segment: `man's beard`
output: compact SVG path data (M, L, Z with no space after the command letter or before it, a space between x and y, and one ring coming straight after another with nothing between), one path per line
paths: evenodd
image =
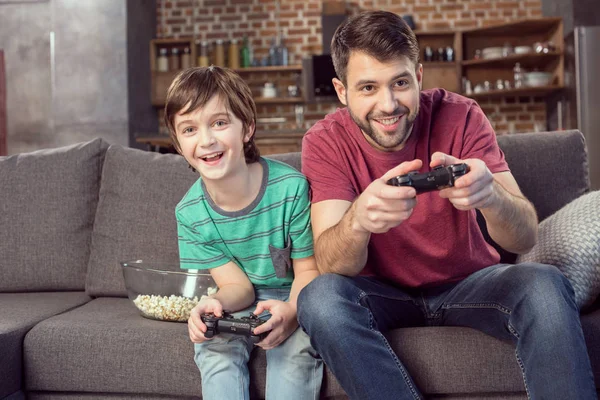
M376 119L383 119L403 114L402 119L396 131L392 134L381 132L368 122L373 120L371 113L367 115L365 122L354 115L350 107L347 107L349 111L350 115L353 120L366 135L376 144L383 149L387 150L391 150L395 149L399 146L404 144L410 135L415 121L419 112L419 104L413 112L405 108L405 110L398 108L392 113L386 115L382 114L375 116Z

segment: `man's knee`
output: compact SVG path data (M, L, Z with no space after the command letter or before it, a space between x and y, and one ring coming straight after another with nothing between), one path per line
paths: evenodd
M330 318L334 315L339 308L338 304L347 296L348 290L352 288L351 279L347 277L336 274L325 274L316 278L303 288L298 297L297 307L298 318L302 326L304 321L317 319L318 320Z

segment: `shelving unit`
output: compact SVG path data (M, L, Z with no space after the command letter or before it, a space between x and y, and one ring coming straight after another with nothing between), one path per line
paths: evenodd
M471 94L467 96L474 98L509 96L546 96L564 88L564 60L563 37L563 24L561 18L542 18L538 19L523 20L491 27L472 29L462 32L462 53L465 57L462 63L462 76L470 81L473 88L478 84L483 84L486 80L493 86L498 79L507 80L512 84L514 80L513 69L516 63L520 63L521 67L526 71L538 70L552 73L552 80L548 86L504 89ZM552 42L557 50L546 53L511 54L500 58L484 59L475 59L476 50L492 47L502 47L508 43L512 48L519 46L528 46L533 47L536 42Z
M439 87L477 99L509 97L530 97L543 98L564 89L564 63L563 24L561 18L530 19L494 26L465 30L415 31L421 52L420 59L424 68L423 89ZM167 89L178 71L157 72L155 62L159 47L189 46L192 51L192 66L196 63L196 51L192 37L182 39L154 39L150 44L152 83L151 102L156 107L164 107ZM280 79L279 95L287 93L284 89L289 76L303 73L302 64L288 66L264 66L235 69L241 76L250 81L271 80L276 76ZM298 132L293 135L280 129L267 136L267 132L257 135L257 142L264 154L285 151L299 151L303 132ZM502 47L508 42L512 47L528 45L532 46L537 42L552 42L557 51L542 53L511 54L505 57L490 59L474 59L476 51L489 47ZM526 72L535 70L551 72L553 77L551 82L548 86L513 88L514 75L513 68L517 61ZM254 98L257 105L273 109L278 106L305 104L305 98L281 96L273 98L265 98L258 95ZM471 81L473 89L478 83L490 82L492 88L498 79L511 82L511 88L499 90L494 89L478 93L465 94L463 88L463 78ZM445 49L450 46L453 50L453 61L424 61L424 49L429 46L436 54L440 48ZM253 91L255 95L259 93L255 84ZM263 129L268 130L268 125L262 125Z

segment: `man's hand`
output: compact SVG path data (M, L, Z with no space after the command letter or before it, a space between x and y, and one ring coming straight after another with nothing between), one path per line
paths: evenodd
M256 308L253 314L258 315L267 309L271 315L269 320L254 329L255 334L259 334L270 331L266 337L256 345L266 350L272 349L280 344L288 338L298 327L297 316L295 307L289 303L277 300L266 300L258 303Z
M411 215L412 211L416 204L416 190L411 187L400 187L388 185L386 182L390 179L397 176L406 174L412 171L419 170L422 165L422 161L418 160L414 160L409 162L405 162L387 172L380 178L373 181L363 192L358 198L353 205L354 209L354 220L353 229L365 232L376 233L384 233L399 225Z
M442 189L439 193L440 197L449 199L456 209L462 210L479 209L488 207L494 202L495 198L494 177L482 160L474 159L461 160L449 155L439 152L432 154L431 168L441 165L448 165L460 163L466 163L469 167L470 171L456 180L453 187Z
M193 343L201 343L207 340L211 340L213 338L206 338L204 335L207 329L206 325L201 321L201 315L207 313L212 313L218 317L222 317L223 310L220 302L216 299L208 297L204 297L191 311L188 321L188 330L190 338Z

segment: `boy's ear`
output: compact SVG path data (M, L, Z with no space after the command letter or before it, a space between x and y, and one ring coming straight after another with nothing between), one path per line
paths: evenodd
M248 127L248 128L245 134L244 135L244 143L246 143L250 141L254 135L255 133L255 124L253 121Z

